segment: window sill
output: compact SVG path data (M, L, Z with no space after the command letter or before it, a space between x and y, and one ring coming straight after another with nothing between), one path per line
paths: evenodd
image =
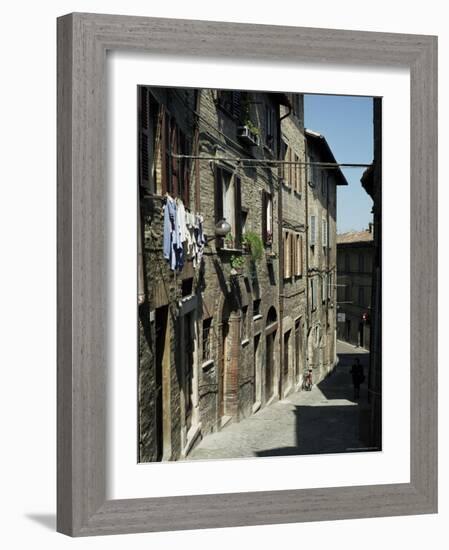
M201 369L206 372L210 370L214 365L214 360L212 359L206 361L201 364Z
M253 321L256 321L262 319L262 315L260 314L255 314L257 315L253 316Z
M243 249L239 248L221 247L220 249L219 247L219 252L228 253L236 253L243 254L245 251Z

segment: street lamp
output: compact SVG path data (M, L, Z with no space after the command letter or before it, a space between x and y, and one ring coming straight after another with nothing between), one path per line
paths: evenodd
M231 225L227 222L225 218L222 218L216 223L215 228L215 235L210 237L206 237L206 242L208 242L212 240L217 237L225 237L231 230Z

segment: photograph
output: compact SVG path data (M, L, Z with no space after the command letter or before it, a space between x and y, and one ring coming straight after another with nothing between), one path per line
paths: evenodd
M219 459L381 451L381 98L263 91L172 88L138 85L138 227L138 462Z

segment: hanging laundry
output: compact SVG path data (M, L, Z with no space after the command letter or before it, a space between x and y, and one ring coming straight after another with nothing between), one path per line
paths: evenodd
M204 219L202 215L198 214L196 216L197 231L196 233L197 255L197 264L200 266L205 246L206 244L206 240L203 229L203 225Z
M184 261L183 258L183 245L180 239L179 222L178 210L176 201L167 194L164 209L164 221L163 244L163 254L165 259L169 262L170 268L173 271L182 269Z

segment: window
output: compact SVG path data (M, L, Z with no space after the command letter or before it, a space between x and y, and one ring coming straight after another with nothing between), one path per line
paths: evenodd
M310 219L309 238L309 242L310 246L315 246L316 242L316 216L311 214Z
M322 219L322 245L323 247L327 247L328 243L328 238L327 221L326 219Z
M149 192L161 195L167 191L171 192L170 167L170 118L165 106L159 104L153 97L147 87L141 86L139 96L139 184Z
M321 295L322 303L325 303L327 296L327 273L323 273L322 276L321 283L322 281Z
M334 273L332 272L330 272L328 276L327 296L329 301L333 301L333 290Z
M212 328L212 317L203 320L202 327L202 336L203 350L202 361L204 362L208 361L212 359L212 346L211 344L213 331Z
M182 288L181 290L182 292L182 296L183 298L191 295L193 291L193 278L186 278L188 279L183 279L181 284Z
M241 332L240 336L242 342L243 341L247 338L247 318L248 306L244 306L242 307L241 326Z
M362 252L361 251L358 255L358 266L359 272L363 273L364 271L364 256Z
M364 306L365 305L364 300L364 287L362 287L360 286L358 290L358 301L360 306Z
M317 278L313 276L310 280L310 289L311 303L311 307L312 311L316 309L317 305Z
M295 190L296 192L296 185L297 187L296 178L296 164L294 164L296 158L296 154L292 151L291 152L290 156L290 160L292 163L290 166L290 170L291 178L289 183L294 192Z
M217 104L225 111L230 115L237 118L241 118L241 92L237 91L221 90L216 91Z
M271 105L265 104L265 129L264 127L265 142L266 146L272 149L274 148L275 128L276 123L275 116L275 111Z
M241 224L242 220L241 211L241 185L240 178L236 176L233 177L231 173L225 169L217 166L215 176L215 211L216 223L224 217L231 227L229 238L226 242L229 248L239 248L241 245L241 237L242 231ZM216 243L222 246L222 238Z
M346 252L344 259L344 271L346 272L350 272L350 255L347 253Z
M261 299L257 299L253 301L253 317L259 316L261 315L260 311Z
M284 267L284 278L287 279L291 277L291 240L289 232L284 232L283 239L283 245Z
M349 284L346 284L345 289L345 300L346 302L350 302L351 300L351 288Z
M292 186L293 175L292 154L292 150L290 146L289 146L287 150L287 159L288 163L287 166L286 183L288 187Z
M295 367L297 377L300 371L300 366L302 362L302 357L301 359L302 351L301 332L300 323L300 319L295 321Z
M265 245L266 246L271 245L273 237L273 204L272 195L266 191L262 191L262 239Z
M302 165L298 163L300 162L300 158L296 153L295 155L295 159L296 165L295 163L296 183L296 191L299 195L302 191Z
M302 276L302 267L303 261L302 246L302 242L303 238L301 235L297 234L295 237L296 258L295 273L296 276Z
M322 194L325 198L326 195L327 189L327 175L325 171L323 170L322 169L321 176L321 188Z
M289 237L290 259L290 277L293 277L296 273L296 265L297 259L296 255L295 236L294 234L290 232Z
M278 171L279 177L282 180L286 183L286 179L288 172L288 166L281 162L280 164L279 162L279 167ZM286 161L287 159L287 149L288 149L287 145L285 141L281 139L280 150L280 160L282 161Z

